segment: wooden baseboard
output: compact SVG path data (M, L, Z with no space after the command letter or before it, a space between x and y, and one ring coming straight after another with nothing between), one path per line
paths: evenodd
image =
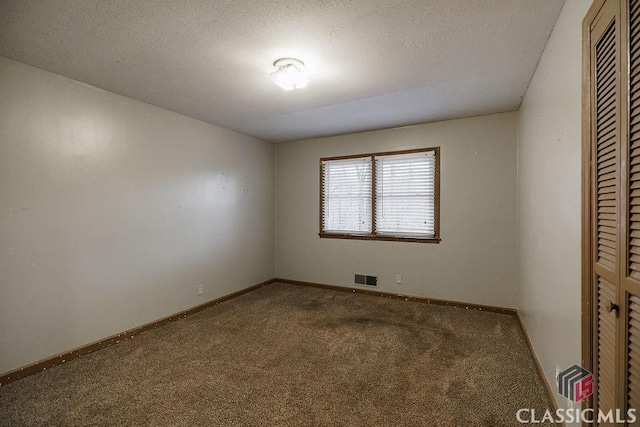
M555 411L557 406L554 396L545 376L520 316L515 309L430 298L410 296L357 288L331 285L280 278L274 278L213 300L189 309L106 338L42 360L4 374L0 375L0 386L6 384L47 369L128 339L147 331L186 317L208 308L255 290L277 282L281 283L369 295L423 303L511 315L516 317L523 332L527 344L533 357L538 373L542 380Z
M309 282L279 278L275 278L275 282L333 290L368 295L376 296L430 304L461 308L472 310L492 312L502 314L506 314L515 316L517 313L516 309L493 306L446 300L423 297L417 297L400 294L390 293L366 289L331 285Z
M534 349L533 345L525 327L524 323L519 313L515 313L521 330L525 338L525 340L533 358L537 372L542 381L549 399L553 407L551 408L556 414L558 407L553 390L548 382L541 364ZM563 423L561 424L564 426L567 424Z
M205 303L169 316L100 340L42 360L25 366L1 375L0 376L0 386L50 368L77 358L133 337L147 331L177 320L187 317L205 309L216 305L273 283L277 280L271 279L266 281L210 301Z

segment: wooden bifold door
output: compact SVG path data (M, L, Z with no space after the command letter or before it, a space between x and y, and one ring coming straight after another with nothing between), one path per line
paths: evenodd
M640 0L596 0L584 20L583 115L583 366L593 372L594 392L588 404L592 409L606 411L618 409L625 416L629 408L640 408Z

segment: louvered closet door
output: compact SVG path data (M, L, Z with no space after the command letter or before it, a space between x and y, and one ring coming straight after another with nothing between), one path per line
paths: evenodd
M637 414L640 407L640 0L630 0L628 6L628 25L629 73L628 113L623 115L627 137L623 139L623 153L628 159L628 170L624 175L625 192L624 205L626 217L622 227L626 237L625 252L625 272L621 285L620 299L622 303L621 313L624 320L620 334L622 355L621 359L622 379L622 393L626 409L634 408Z
M611 0L606 2L595 21L590 37L591 79L591 98L592 206L592 217L593 279L594 337L593 341L594 407L606 411L615 409L618 405L617 379L619 323L615 309L620 288L621 240L620 218L621 214L621 126L620 109L621 103L620 56L619 0Z

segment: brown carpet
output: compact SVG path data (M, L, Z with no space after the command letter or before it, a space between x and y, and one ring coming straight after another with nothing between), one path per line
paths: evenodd
M515 317L379 297L280 284L273 284L118 344L32 376L0 387L0 426L26 425L171 426L265 425L274 426L322 425L377 426L516 426L515 412L521 407L534 408L539 413L551 407Z

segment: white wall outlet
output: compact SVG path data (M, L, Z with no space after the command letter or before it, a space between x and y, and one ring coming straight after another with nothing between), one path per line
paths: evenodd
M395 283L398 284L402 284L402 278L401 274L396 274L395 279Z
M197 286L197 295L199 296L203 295L203 285L201 284Z

